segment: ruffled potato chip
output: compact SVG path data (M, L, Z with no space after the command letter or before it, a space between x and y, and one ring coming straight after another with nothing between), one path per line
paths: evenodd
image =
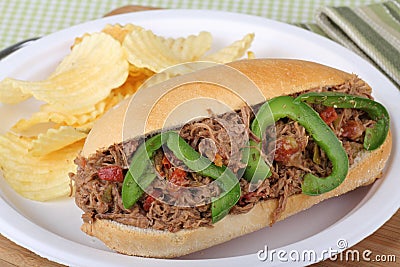
M87 37L91 35L88 33L86 33L81 36L80 37L76 37L72 46L71 45L71 50L74 49L75 46L82 42L82 40L86 37Z
M29 151L33 156L43 156L58 150L76 142L85 138L88 133L79 130L73 127L69 126L62 126L56 129L50 128L45 134L39 134L37 138L32 141L32 145Z
M231 62L240 58L244 56L245 53L249 48L254 38L254 34L247 34L240 40L238 40L226 47L225 47L214 53L206 56L202 58L202 60L209 61L210 61L223 64L226 63Z
M150 77L156 73L146 68L140 68L134 65L130 64L129 65L129 76L132 77L137 77L139 76L145 79L146 79L149 77Z
M247 58L250 59L255 59L256 57L254 52L252 51L248 51L247 54Z
M14 79L7 78L0 82L0 102L8 104L14 104L19 103L31 97L33 95L29 92L25 93L24 92L20 90L20 88L14 86Z
M73 196L75 191L74 185L70 182L65 182L53 187L46 186L42 189L30 190L29 188L36 183L31 183L28 185L24 183L22 185L19 183L14 181L11 183L9 183L12 188L22 188L18 190L20 191L14 190L18 193L25 198L32 200L45 202L59 198ZM26 174L20 174L25 176Z
M95 121L98 117L105 113L105 112L124 98L120 95L115 96L113 95L95 105L95 110L89 113L80 114L76 115L70 115L65 113L61 113L56 111L43 109L40 111L35 113L28 119L21 119L10 129L14 132L24 135L32 135L31 131L33 127L37 126L39 124L45 124L50 122L59 125L69 125L78 128L81 126L83 126Z
M5 135L0 135L0 159L4 178L16 192L27 198L35 200L44 201L59 197L71 195L71 182L68 173L75 172L76 168L73 160L82 148L84 142L80 141L63 148L55 153L51 153L42 157L35 157L29 151L32 144L32 138L21 137L7 132Z
M123 25L123 26L119 24L115 24L113 25L109 24L101 31L103 32L110 35L111 36L122 44L127 34L131 33L137 26L130 24Z
M64 112L60 112L56 110L51 106L47 104L41 106L40 111L35 113L28 119L20 119L11 129L13 132L25 135L30 135L29 132L31 128L39 124L52 123L59 125L69 125L82 130L87 131L91 129L90 125L97 119L107 111L124 99L134 94L138 89L153 73L149 71L145 70L143 72L137 71L132 77L130 74L124 84L117 88L113 89L107 98L94 105L94 110L90 112L81 114L69 114Z
M48 109L48 105L44 105L42 109L34 114L28 119L22 119L17 122L10 130L16 133L23 135L35 135L40 134L31 129L36 127L41 124L53 123L56 125L51 125L51 127L59 125L68 125L72 126L77 127L85 125L94 121L107 110L111 103L105 102L107 101L103 101L95 105L95 110L91 112L82 114L74 115L70 115L66 113L59 112Z
M212 41L212 35L208 32L201 32L197 35L191 35L186 38L168 39L156 35L151 31L138 27L126 36L123 45L128 53L128 61L133 65L140 68L146 68L157 73L171 66L185 62L195 61L202 57L206 51L210 49Z
M104 99L110 94L111 90L120 86L126 81L129 71L129 66L126 59L126 55L120 44L110 36L104 33L96 33L84 38L60 64L52 75L47 80L32 82L19 80L8 78L0 83L0 102L7 103L16 98L10 99L3 92L11 92L13 95L18 96L22 99L26 99L28 95L33 95L36 99L41 100L49 104L53 109L70 114L78 114L90 112L95 110L94 105Z
M101 32L105 33L111 36L122 44L127 34L128 34L134 30L136 26L132 24L121 25L119 24L107 24L102 30ZM83 36L77 37L75 38L74 43L71 48L72 49L78 44L82 42L83 38L90 35L89 33L85 33Z

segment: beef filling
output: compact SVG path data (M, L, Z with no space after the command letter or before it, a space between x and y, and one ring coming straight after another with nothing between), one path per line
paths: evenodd
M175 232L181 229L192 229L205 226L211 226L211 207L205 196L218 196L220 190L211 179L191 172L167 149L157 151L154 162L159 177L153 183L151 195L145 193L131 209L124 209L121 197L122 182L101 180L98 172L106 166L116 166L122 169L123 176L127 172L130 160L142 140L127 140L120 144L115 144L104 150L100 150L88 158L78 157L75 161L78 167L76 174L70 174L76 185L75 202L85 213L81 216L85 222L91 222L96 219L108 219L132 226ZM256 190L249 192L249 183L241 177L240 182L242 193L239 202L231 209L230 214L246 213L260 200L277 199L278 205L273 214L273 221L276 221L284 210L289 196L301 193L302 176L310 172L321 177L328 177L333 167L324 152L319 148L301 125L289 119L282 119L275 124L275 133L272 128L267 130L267 141L276 136L276 142L263 143L265 151L275 151L271 166L272 176L259 184ZM245 166L241 160L241 149L245 147L248 139L258 140L249 129L252 116L249 108L243 108L239 111L211 117L185 125L179 134L196 150L219 166L226 165L237 175ZM365 129L372 126L375 122L369 119L364 112L354 109L334 109L335 113L322 106L314 105L313 107L327 123L342 142L351 164L362 149ZM341 86L314 88L311 92L335 91L372 98L368 87L355 76L350 80ZM180 206L168 204L171 199L177 200Z

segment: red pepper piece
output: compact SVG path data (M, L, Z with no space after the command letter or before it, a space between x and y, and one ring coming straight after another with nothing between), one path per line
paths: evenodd
M148 212L153 202L162 195L161 191L157 190L154 191L150 194L152 195L147 195L143 202L143 209Z
M294 154L299 150L299 146L295 138L290 136L288 136L277 140L276 143L276 148L275 153L274 160L280 162L287 162L293 154Z
M109 166L105 166L99 169L98 174L98 176L100 179L114 182L123 182L124 178L123 171L122 173L122 168L118 166L111 165Z
M334 107L328 107L319 113L319 114L323 121L327 124L329 124L336 120L338 116Z
M166 167L167 171L169 169L173 166L172 165L166 156L164 154L162 161L163 162L161 162L165 169Z
M180 186L182 186L188 184L189 181L186 179L187 173L183 170L179 168L176 168L171 174L169 178L169 181L174 184Z
M363 125L362 124L354 120L350 120L342 127L342 131L341 135L352 140L354 140L358 138L363 134L364 130L365 130Z
M155 198L149 195L145 198L145 199L143 203L143 208L145 211L149 211L150 208L152 204L155 200Z

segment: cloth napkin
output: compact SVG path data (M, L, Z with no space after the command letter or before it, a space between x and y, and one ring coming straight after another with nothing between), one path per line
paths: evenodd
M383 72L400 88L400 0L393 0L380 3L351 8L347 7L324 7L317 12L316 23L327 36L336 41L367 59L377 66ZM317 31L316 29L310 28L310 30Z

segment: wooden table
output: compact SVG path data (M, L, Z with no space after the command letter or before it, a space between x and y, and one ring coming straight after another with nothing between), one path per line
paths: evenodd
M346 262L338 260L336 261L327 260L321 263L316 264L313 266L329 266L336 267L345 265L348 266L360 266L360 263L363 265L374 266L400 266L400 209L391 219L373 234L356 245L349 249L353 250L357 250L361 253L366 250L373 251L370 256L371 260L374 259L375 255L394 255L396 262L388 263L390 262L356 262ZM8 267L11 266L38 266L61 267L62 265L50 261L37 255L34 253L20 246L19 246L0 235L0 266Z
M373 259L377 255L394 255L396 261L395 263L381 262L361 262L370 266L394 266L400 264L400 209L391 219L373 234L356 245L351 248L353 250L363 251L368 250L372 251L370 258ZM4 267L15 266L38 266L59 267L63 265L45 259L5 238L4 236L0 235L0 266ZM116 9L106 14L105 16L137 11L153 9L158 9L153 7L137 6L130 5ZM360 262L351 262L335 261L327 260L323 262L315 264L314 266L342 266L346 263L346 266L360 266Z

